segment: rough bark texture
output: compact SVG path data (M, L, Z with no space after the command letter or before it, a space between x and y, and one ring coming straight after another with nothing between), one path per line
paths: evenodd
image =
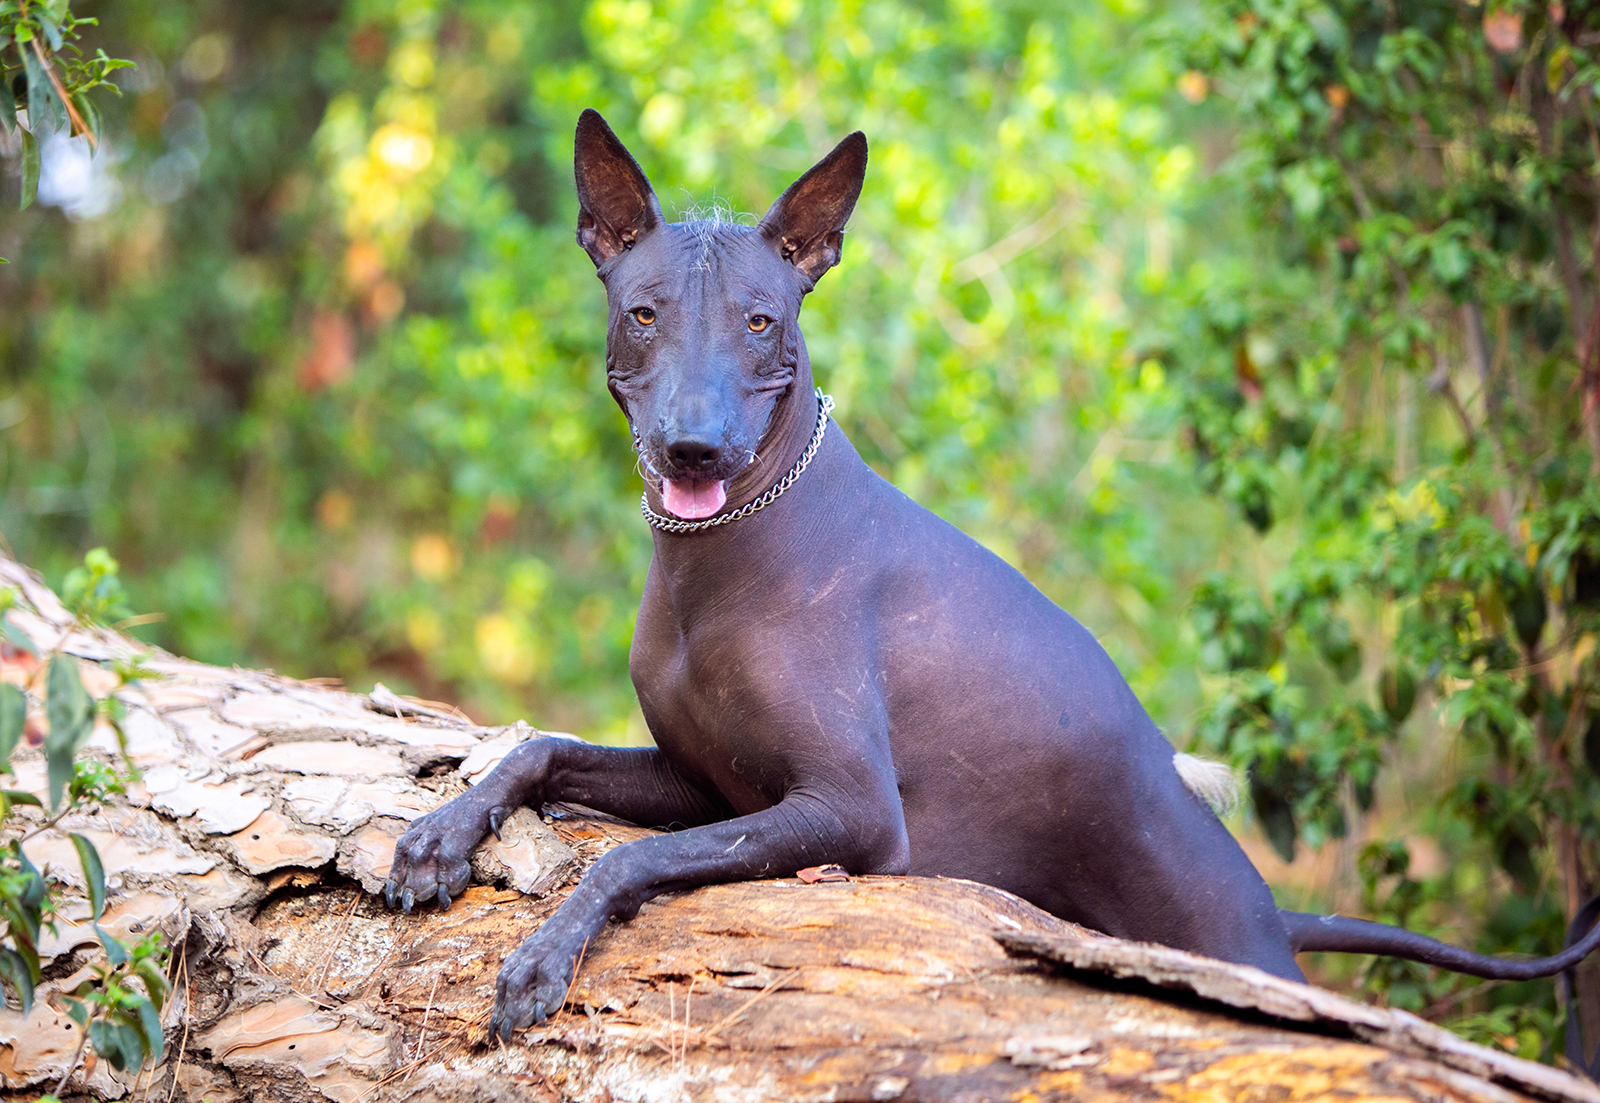
M480 879L447 913L387 914L373 895L407 822L478 780L530 727L485 729L380 690L364 695L158 655L149 662L162 676L128 693L130 752L145 774L124 802L62 826L94 838L113 881L107 928L131 934L159 926L176 947L163 1065L124 1076L99 1063L71 1089L105 1099L338 1101L967 1100L1427 1100L1600 1102L1600 1091L1563 1073L1468 1045L1419 1020L1217 962L1086 933L994 888L958 881L879 877L810 885L791 879L711 887L653 902L588 948L565 1010L506 1049L488 1045L485 1030L500 961L555 908L590 861L644 831L575 809L520 813L474 863ZM75 985L87 962L83 929L67 921L47 949L49 982L30 1017L0 1012L0 1098L32 1098L55 1082L77 1045L77 1029L47 995ZM53 595L17 565L0 559L0 584L22 585L28 607L10 619L46 648L61 640L67 621ZM92 689L110 684L98 662L135 648L112 633L73 632L66 641ZM29 855L70 886L77 870L64 836L51 831L28 843ZM42 762L27 750L15 756L16 786L42 791ZM7 651L0 676L19 682L33 673L25 653ZM94 754L112 751L111 733L98 732Z

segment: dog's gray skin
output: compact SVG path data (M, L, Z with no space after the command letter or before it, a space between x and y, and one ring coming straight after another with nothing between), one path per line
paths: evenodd
M767 509L723 526L683 535L657 531L629 668L656 748L621 750L550 737L520 744L476 788L415 822L397 847L386 895L391 906L457 896L469 882L468 855L515 807L567 800L670 833L629 843L601 856L561 908L508 958L499 974L492 1031L502 1038L560 1008L578 956L611 918L630 919L646 899L693 885L775 876L830 862L857 874L948 875L996 885L1064 918L1116 936L1165 944L1299 980L1295 948L1358 948L1435 960L1456 950L1388 927L1278 911L1266 884L1218 818L1178 777L1173 752L1095 637L1003 561L875 475L836 426L830 426L808 471ZM644 174L597 113L585 111L576 130L579 236L608 292L607 384L636 433L651 508L661 514L670 500L704 513L725 484L727 510L753 500L795 464L818 423L811 368L797 320L803 298L834 263L865 175L867 142L856 132L787 190L755 228L714 222L666 224Z

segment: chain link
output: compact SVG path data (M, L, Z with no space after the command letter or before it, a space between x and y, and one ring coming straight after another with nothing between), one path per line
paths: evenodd
M815 392L820 404L816 427L808 446L790 470L770 488L757 498L736 510L716 517L693 521L686 521L658 514L649 507L647 494L641 494L641 510L648 523L657 530L677 534L683 534L701 531L742 519L762 510L787 491L806 469L822 443L828 418L835 405L833 399L818 387Z

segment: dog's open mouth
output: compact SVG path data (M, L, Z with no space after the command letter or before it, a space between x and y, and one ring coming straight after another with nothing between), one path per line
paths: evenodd
M662 478L662 499L665 510L677 517L689 520L703 519L713 515L723 508L727 501L726 481L675 480Z

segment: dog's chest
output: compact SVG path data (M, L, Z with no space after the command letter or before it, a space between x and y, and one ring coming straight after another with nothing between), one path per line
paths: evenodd
M742 653L735 641L691 643L675 630L655 630L642 609L630 659L630 673L647 723L658 748L679 769L710 782L741 814L770 806L782 797L788 772L780 751L782 741L773 737L773 718L762 703L766 695L752 666L759 660Z

